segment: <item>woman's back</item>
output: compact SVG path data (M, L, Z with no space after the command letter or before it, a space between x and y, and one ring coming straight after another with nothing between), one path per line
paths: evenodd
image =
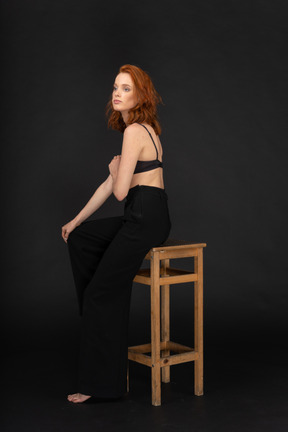
M139 123L139 134L143 143L143 148L139 156L138 161L153 161L155 168L140 172L134 174L131 182L130 189L136 185L145 185L158 187L164 189L163 168L158 164L158 168L157 165L156 160L163 162L163 151L160 139L156 134L152 126L143 122L143 128ZM142 169L146 169L143 167L147 164L138 164L136 166L142 165ZM146 129L145 131L144 126Z

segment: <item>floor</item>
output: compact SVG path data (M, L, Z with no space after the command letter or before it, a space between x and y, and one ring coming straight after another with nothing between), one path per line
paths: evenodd
M244 345L232 338L229 344L216 344L207 338L204 367L204 396L198 397L193 394L193 362L175 366L171 370L171 383L162 385L162 406L156 407L151 406L150 383L150 368L130 362L130 392L122 400L92 404L71 404L66 399L66 394L74 391L76 349L72 347L70 340L59 344L53 350L53 345L46 350L32 349L8 356L3 369L5 386L2 385L1 398L2 418L1 432L10 432L35 431L39 432L70 431L103 431L107 432L122 431L181 431L206 432L211 431L248 432L265 431L288 432L288 381L287 360L281 344L274 340L274 346L265 342L265 333L251 344Z

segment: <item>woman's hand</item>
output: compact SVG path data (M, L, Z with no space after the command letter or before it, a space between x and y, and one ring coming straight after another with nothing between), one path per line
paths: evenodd
M73 220L66 224L67 225L62 226L62 236L63 240L67 243L68 238L70 233L78 226L76 222Z
M119 166L121 159L121 155L116 155L118 156L114 156L114 157L111 161L109 165L109 170L111 175L113 179L113 182L116 178L118 173Z

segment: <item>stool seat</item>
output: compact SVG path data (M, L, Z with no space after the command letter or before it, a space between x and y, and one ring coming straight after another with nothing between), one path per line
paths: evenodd
M147 366L151 367L152 401L152 405L161 406L161 375L164 383L170 382L170 366L186 362L194 361L194 393L199 396L203 394L203 249L206 244L168 238L164 243L149 250L144 259L150 261L150 268L146 269L140 268L134 278L134 282L150 286L151 316L151 343L128 347L128 359ZM194 348L170 341L170 285L183 283L194 282ZM178 259L192 257L194 261L193 271L178 269L170 266L170 259ZM127 375L127 391L129 391L129 364L128 362ZM170 355L171 350L178 354Z
M206 245L206 243L201 243L193 242L185 240L175 239L169 238L163 243L161 243L161 245L157 247L153 247L152 250L156 249L160 247L162 248L163 246L166 247L174 246L193 245L203 245L204 248Z

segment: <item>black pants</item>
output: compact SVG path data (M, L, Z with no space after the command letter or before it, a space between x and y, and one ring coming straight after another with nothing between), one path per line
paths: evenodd
M130 302L133 280L145 257L150 248L161 245L168 237L171 228L171 224L168 207L168 198L165 190L154 186L138 185L130 189L125 201L125 208L123 216L103 218L84 222L70 233L67 243L76 287L82 324L79 363L79 379L77 391L84 394L100 397L121 397L126 391L128 332Z

